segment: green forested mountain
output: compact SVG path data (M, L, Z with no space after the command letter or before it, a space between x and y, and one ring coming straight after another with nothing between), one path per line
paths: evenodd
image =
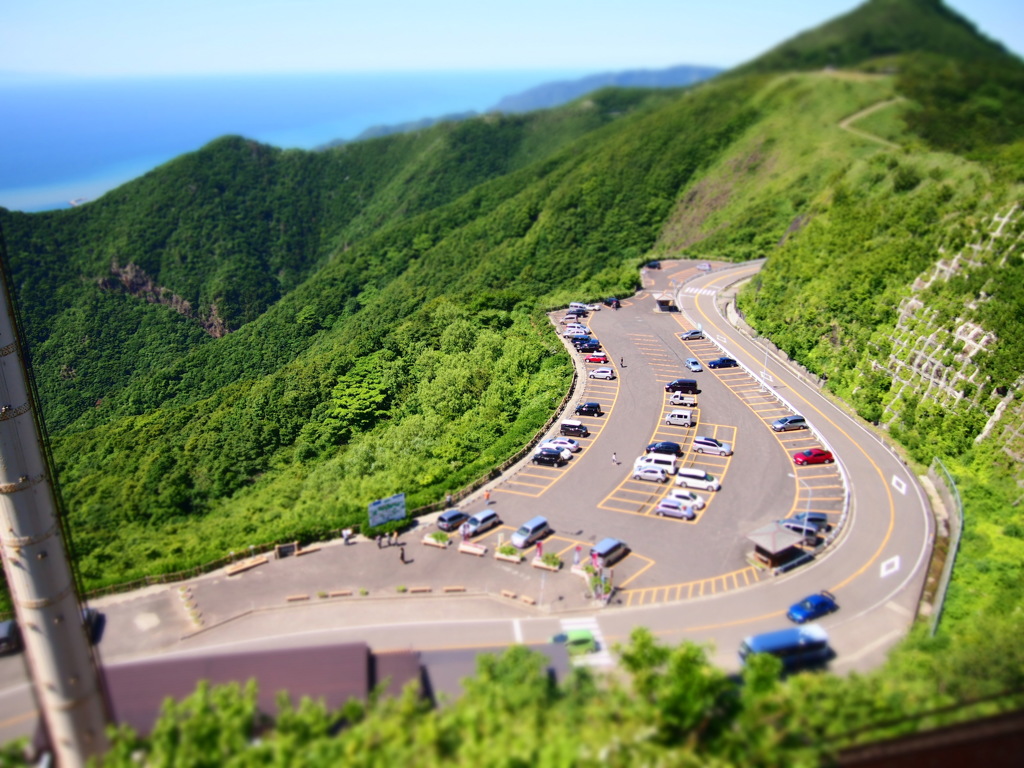
M38 214L0 213L12 286L21 308L83 576L90 587L212 560L244 542L307 538L362 520L368 501L405 490L413 506L439 500L513 454L551 414L571 378L571 365L541 312L569 301L631 291L640 263L650 258L769 258L763 272L739 297L748 321L925 464L938 454L958 477L971 519L939 637L912 637L884 674L834 689L859 701L932 701L941 674L943 702L1022 686L1019 644L1024 528L1017 509L1024 485L1022 186L1024 179L1024 65L936 0L871 0L855 12L796 38L732 73L687 90L648 93L608 88L552 111L468 120L317 152L283 151L235 137L222 139L74 210ZM812 683L792 683L812 688L821 713L840 705Z

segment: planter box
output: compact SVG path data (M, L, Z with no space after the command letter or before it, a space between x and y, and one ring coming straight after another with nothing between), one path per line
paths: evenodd
M522 561L523 557L520 553L508 554L504 554L497 550L496 550L494 555L495 559L514 563L518 564Z
M444 549L448 547L450 543L450 539L442 542L435 539L428 535L422 539L422 543L426 545L433 546Z
M486 546L474 544L466 541L464 541L459 544L458 551L461 553L470 554L476 556L483 556L487 553L487 548Z
M538 568L554 572L558 572L561 568L561 564L555 565L549 565L538 558L534 558L531 562L532 567Z

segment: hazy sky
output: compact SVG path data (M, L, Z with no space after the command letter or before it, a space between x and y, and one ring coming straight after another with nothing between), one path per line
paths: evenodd
M748 60L787 38L856 7L858 0L518 0L503 6L474 0L214 0L98 0L34 0L4 3L0 11L0 73L106 75L321 72L428 69L565 69L597 71L631 68L658 68L685 63L728 67ZM976 23L980 30L1020 55L1024 50L1024 0L947 0L948 4Z

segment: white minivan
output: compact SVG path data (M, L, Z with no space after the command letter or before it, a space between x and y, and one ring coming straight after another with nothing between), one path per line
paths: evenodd
M660 467L669 475L676 473L678 468L677 458L673 455L660 453L651 453L637 458L634 464L634 472L643 467L650 466Z
M721 486L718 480L713 476L701 469L693 468L683 468L678 470L675 483L676 485L708 491L716 491L720 490Z

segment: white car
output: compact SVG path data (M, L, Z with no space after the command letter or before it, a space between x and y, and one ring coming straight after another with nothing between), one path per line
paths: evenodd
M689 506L699 510L704 508L705 502L703 498L691 490L684 488L674 488L668 492L668 497L678 500Z
M541 444L568 450L571 452L577 452L581 450L581 445L576 441L569 438L561 437L553 437L545 441Z
M692 520L696 518L696 514L693 508L680 500L669 497L666 497L660 501L654 510L655 515L662 516L672 517L680 519Z
M559 446L555 446L545 442L537 446L534 452L535 454L539 454L542 450L547 449L559 450L562 458L567 461L572 458L572 451L567 448Z
M566 327L562 334L564 338L580 335L590 335L590 331L587 327L580 325L571 325Z
M661 467L649 466L635 467L632 475L633 479L640 480L663 483L667 481L668 477L667 473Z
M600 311L601 309L601 305L599 304L587 304L585 308L589 311Z
M589 376L590 378L611 380L616 378L615 372L612 368L606 367L601 367L590 371Z

